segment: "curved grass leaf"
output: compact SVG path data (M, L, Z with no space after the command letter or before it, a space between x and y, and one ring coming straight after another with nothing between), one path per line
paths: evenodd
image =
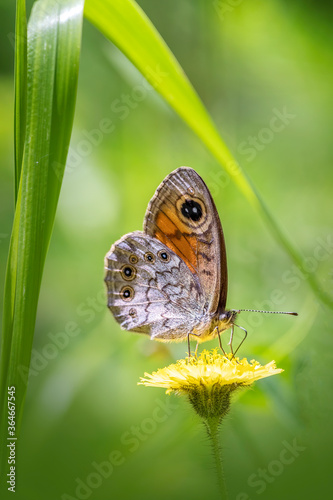
M17 0L16 18L15 41L15 99L14 122L14 133L15 171L15 204L17 200L23 155L24 142L25 138L26 114L27 70L27 30L26 13L25 0Z
M0 382L1 420L1 443L7 442L7 387L16 386L16 436L19 430L28 377L31 352L38 299L43 269L53 225L68 149L73 120L77 85L83 13L83 0L68 0L64 1L40 0L34 4L28 26L27 55L27 69L24 73L24 41L17 41L16 64L16 112L20 114L15 123L16 147L16 176L19 186L7 268L4 303L2 353ZM21 4L17 12L19 34L23 32L25 12ZM27 89L26 110L23 109L25 87ZM3 455L8 448L1 446ZM26 116L26 128L23 120ZM22 157L22 166L18 165Z
M257 212L264 220L272 234L299 268L302 268L302 257L290 240L278 224L252 183L238 164L221 138L210 117L176 59L150 21L138 5L132 0L86 0L85 7L85 16L130 59L152 85L166 100L200 138L226 171ZM333 299L326 294L322 289L314 274L308 276L308 282L317 297L327 305L333 308Z

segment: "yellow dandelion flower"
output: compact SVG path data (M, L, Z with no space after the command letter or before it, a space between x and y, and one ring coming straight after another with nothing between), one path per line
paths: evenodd
M211 351L205 350L197 357L188 357L150 374L146 373L139 383L146 386L160 387L165 388L167 394L174 392L187 395L188 398L194 409L204 422L211 442L218 480L223 498L227 496L221 457L221 453L218 435L218 430L223 417L228 413L230 405L230 396L232 392L239 388L251 385L254 381L274 375L284 371L276 367L274 360L263 366L255 360L248 362L246 358L241 359L228 355L223 355L219 353L217 348Z
M274 360L263 366L258 362L254 360L248 362L246 358L240 359L231 355L225 356L218 353L218 348L211 351L203 350L200 356L178 360L177 362L150 374L145 373L145 377L141 377L139 384L166 388L166 393L169 394L174 391L187 393L197 387L205 386L208 390L217 385L222 386L227 386L231 385L244 386L252 384L254 381L274 375L282 372L282 369L277 369Z
M251 385L254 381L280 373L282 369L276 368L274 360L263 366L255 360L248 362L246 358L241 359L220 354L217 348L211 351L203 350L200 356L178 360L177 362L150 374L146 373L140 380L139 384L149 386L165 388L167 394L174 392L188 395L190 401L199 415L204 418L221 417L228 411L231 393L238 388Z

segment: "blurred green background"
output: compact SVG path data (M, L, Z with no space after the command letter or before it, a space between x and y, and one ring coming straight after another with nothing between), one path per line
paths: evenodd
M138 1L141 5L173 51L216 122L220 132L278 220L304 255L303 270L297 270L210 154L119 51L85 21L77 103L71 147L41 291L28 391L21 434L18 442L17 499L154 499L218 498L214 468L204 428L184 399L165 395L163 390L136 386L140 376L184 356L187 345L160 344L121 330L105 306L103 259L111 244L125 233L141 228L146 205L164 176L182 164L195 168L211 189L225 230L230 280L228 307L299 311L299 318L242 313L238 322L250 331L240 355L265 363L274 358L285 373L259 382L236 401L221 431L225 472L231 500L323 497L331 492L328 478L332 468L332 312L318 301L307 285L307 275L316 273L324 290L333 296L332 154L332 34L330 18L333 9L329 2L273 1ZM3 282L13 214L13 58L14 2L2 3L1 28L1 109L0 138L1 156L0 275ZM112 130L104 128L105 119L112 120ZM218 342L214 341L204 346L211 349Z

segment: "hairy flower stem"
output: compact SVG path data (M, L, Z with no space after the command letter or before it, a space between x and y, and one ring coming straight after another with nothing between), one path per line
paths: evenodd
M230 409L230 400L233 392L249 386L256 380L274 375L284 370L277 369L274 361L262 366L255 360L249 362L245 359L236 358L232 355L221 355L216 348L211 351L204 350L199 356L179 360L175 363L150 374L146 373L139 383L147 386L164 387L167 394L174 392L187 396L194 410L203 421L206 427L212 448L221 496L221 500L227 500L228 496L224 478L219 440L219 425Z
M216 471L222 500L228 500L228 495L224 476L223 467L221 453L221 449L219 441L219 427L221 419L216 417L211 417L204 420L209 437L211 442Z

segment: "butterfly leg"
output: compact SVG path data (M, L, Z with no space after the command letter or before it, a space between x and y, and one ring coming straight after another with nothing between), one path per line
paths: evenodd
M230 339L228 345L230 346L230 350L233 358L234 356L233 348L232 346L234 330L234 325L231 326L231 330Z
M191 357L190 342L190 335L192 335L198 337L199 337L199 335L192 332L193 333L191 333L187 335L188 351L189 357ZM197 353L197 352L199 341L197 341L196 349L195 350L195 354L194 354L196 357Z
M245 340L247 336L247 330L244 328L240 326L235 324L235 326L236 326L241 329L245 332L244 335L243 339L242 340L238 346L234 354L235 355Z
M190 335L189 332L187 336L188 350L188 357L191 357L190 341Z
M214 330L216 329L217 330L217 334L219 341L219 345L221 350L225 356L227 355L222 345L221 337L218 327L216 326Z

